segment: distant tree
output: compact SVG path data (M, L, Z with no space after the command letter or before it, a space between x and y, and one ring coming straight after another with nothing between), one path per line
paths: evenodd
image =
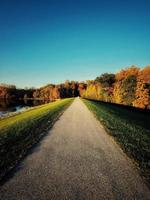
M72 97L72 91L71 84L69 80L66 80L64 85L66 92L66 97Z
M60 98L60 94L59 87L55 86L53 89L53 99L59 99Z
M81 97L84 97L85 96L85 92L87 87L87 84L83 82L82 82L78 84L78 92Z
M23 98L25 99L30 98L34 98L34 99L38 98L46 100L46 101L58 99L60 98L75 97L79 95L86 98L95 99L108 102L113 102L126 105L132 105L139 108L146 108L150 109L150 65L141 70L135 66L130 67L122 70L115 75L110 73L105 73L99 76L94 80L89 80L85 82L81 82L79 83L75 81L70 81L68 80L61 84L57 85L52 84L48 84L40 88L36 89L32 87L33 88L18 89L15 85L5 84L0 84L0 98L10 99L15 98Z
M105 73L95 79L95 81L101 84L103 88L104 87L111 87L115 81L115 75L113 74Z
M24 99L27 99L28 97L28 95L26 93L24 96Z
M85 92L85 96L88 98L93 99L98 99L97 89L96 84L92 83L89 84L89 82Z
M12 89L16 89L16 86L11 84L8 84L2 83L1 82L0 87Z
M36 98L40 98L40 90L35 90L33 93L33 98L38 99Z

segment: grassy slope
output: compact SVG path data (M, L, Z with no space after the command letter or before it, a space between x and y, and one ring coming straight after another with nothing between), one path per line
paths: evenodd
M116 105L108 104L102 102L87 100L83 99L84 102L91 111L95 114L99 121L103 122L102 123L105 127L108 133L115 137L117 141L121 146L126 153L138 163L141 172L150 184L150 114L148 113L142 113L132 109L130 110Z
M32 145L38 141L42 136L52 125L56 120L63 110L69 106L73 100L73 98L71 99L66 99L47 104L40 106L38 106L30 110L24 112L20 114L3 119L0 120L0 179L5 175L7 171L11 169L22 157Z

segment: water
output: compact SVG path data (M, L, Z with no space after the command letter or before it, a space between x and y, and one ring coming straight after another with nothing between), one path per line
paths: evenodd
M40 105L47 103L51 102L50 101L38 100L14 100L4 99L0 99L0 116L1 118L9 115L14 113L14 114L18 112L21 112L35 106Z

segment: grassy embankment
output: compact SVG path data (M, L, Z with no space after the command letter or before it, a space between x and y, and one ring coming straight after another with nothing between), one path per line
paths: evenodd
M133 108L130 109L125 107L107 103L89 100L83 99L84 102L87 106L95 115L99 121L103 124L106 129L107 132L112 135L121 146L123 150L127 153L129 157L133 158L137 163L140 169L142 176L143 174L145 178L150 184L150 112L145 112L145 113L139 110L137 110Z
M41 137L51 128L53 124L58 118L63 111L70 105L73 100L73 98L69 98L71 99L66 99L39 106L35 107L32 109L16 115L3 119L0 120L0 179L2 179L5 174L13 167L14 167L19 160L26 154L28 149L34 144L38 142Z

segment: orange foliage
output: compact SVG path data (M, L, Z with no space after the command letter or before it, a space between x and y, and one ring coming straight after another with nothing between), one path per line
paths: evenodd
M137 79L139 83L140 82L141 82L150 84L150 66L145 67L144 69L139 71Z
M150 66L146 67L142 70L139 71L137 79L138 80L136 92L136 98L134 102L133 101L133 105L136 107L143 108L150 108L150 67L148 67Z
M125 78L129 76L133 76L131 75L137 76L139 72L139 68L138 68L135 66L131 66L131 67L121 70L120 72L116 74L116 79L117 81L121 81Z
M61 98L80 96L92 99L102 100L102 101L118 103L118 104L131 105L140 108L146 108L150 109L150 65L141 70L135 66L130 67L122 70L115 75L111 74L105 73L99 76L95 80L90 80L86 82L77 83L79 82L71 81L71 82L67 80L66 82L58 85L50 84L43 87L37 89L31 88L22 89L18 89L13 85L0 84L0 98L29 98L53 100Z

